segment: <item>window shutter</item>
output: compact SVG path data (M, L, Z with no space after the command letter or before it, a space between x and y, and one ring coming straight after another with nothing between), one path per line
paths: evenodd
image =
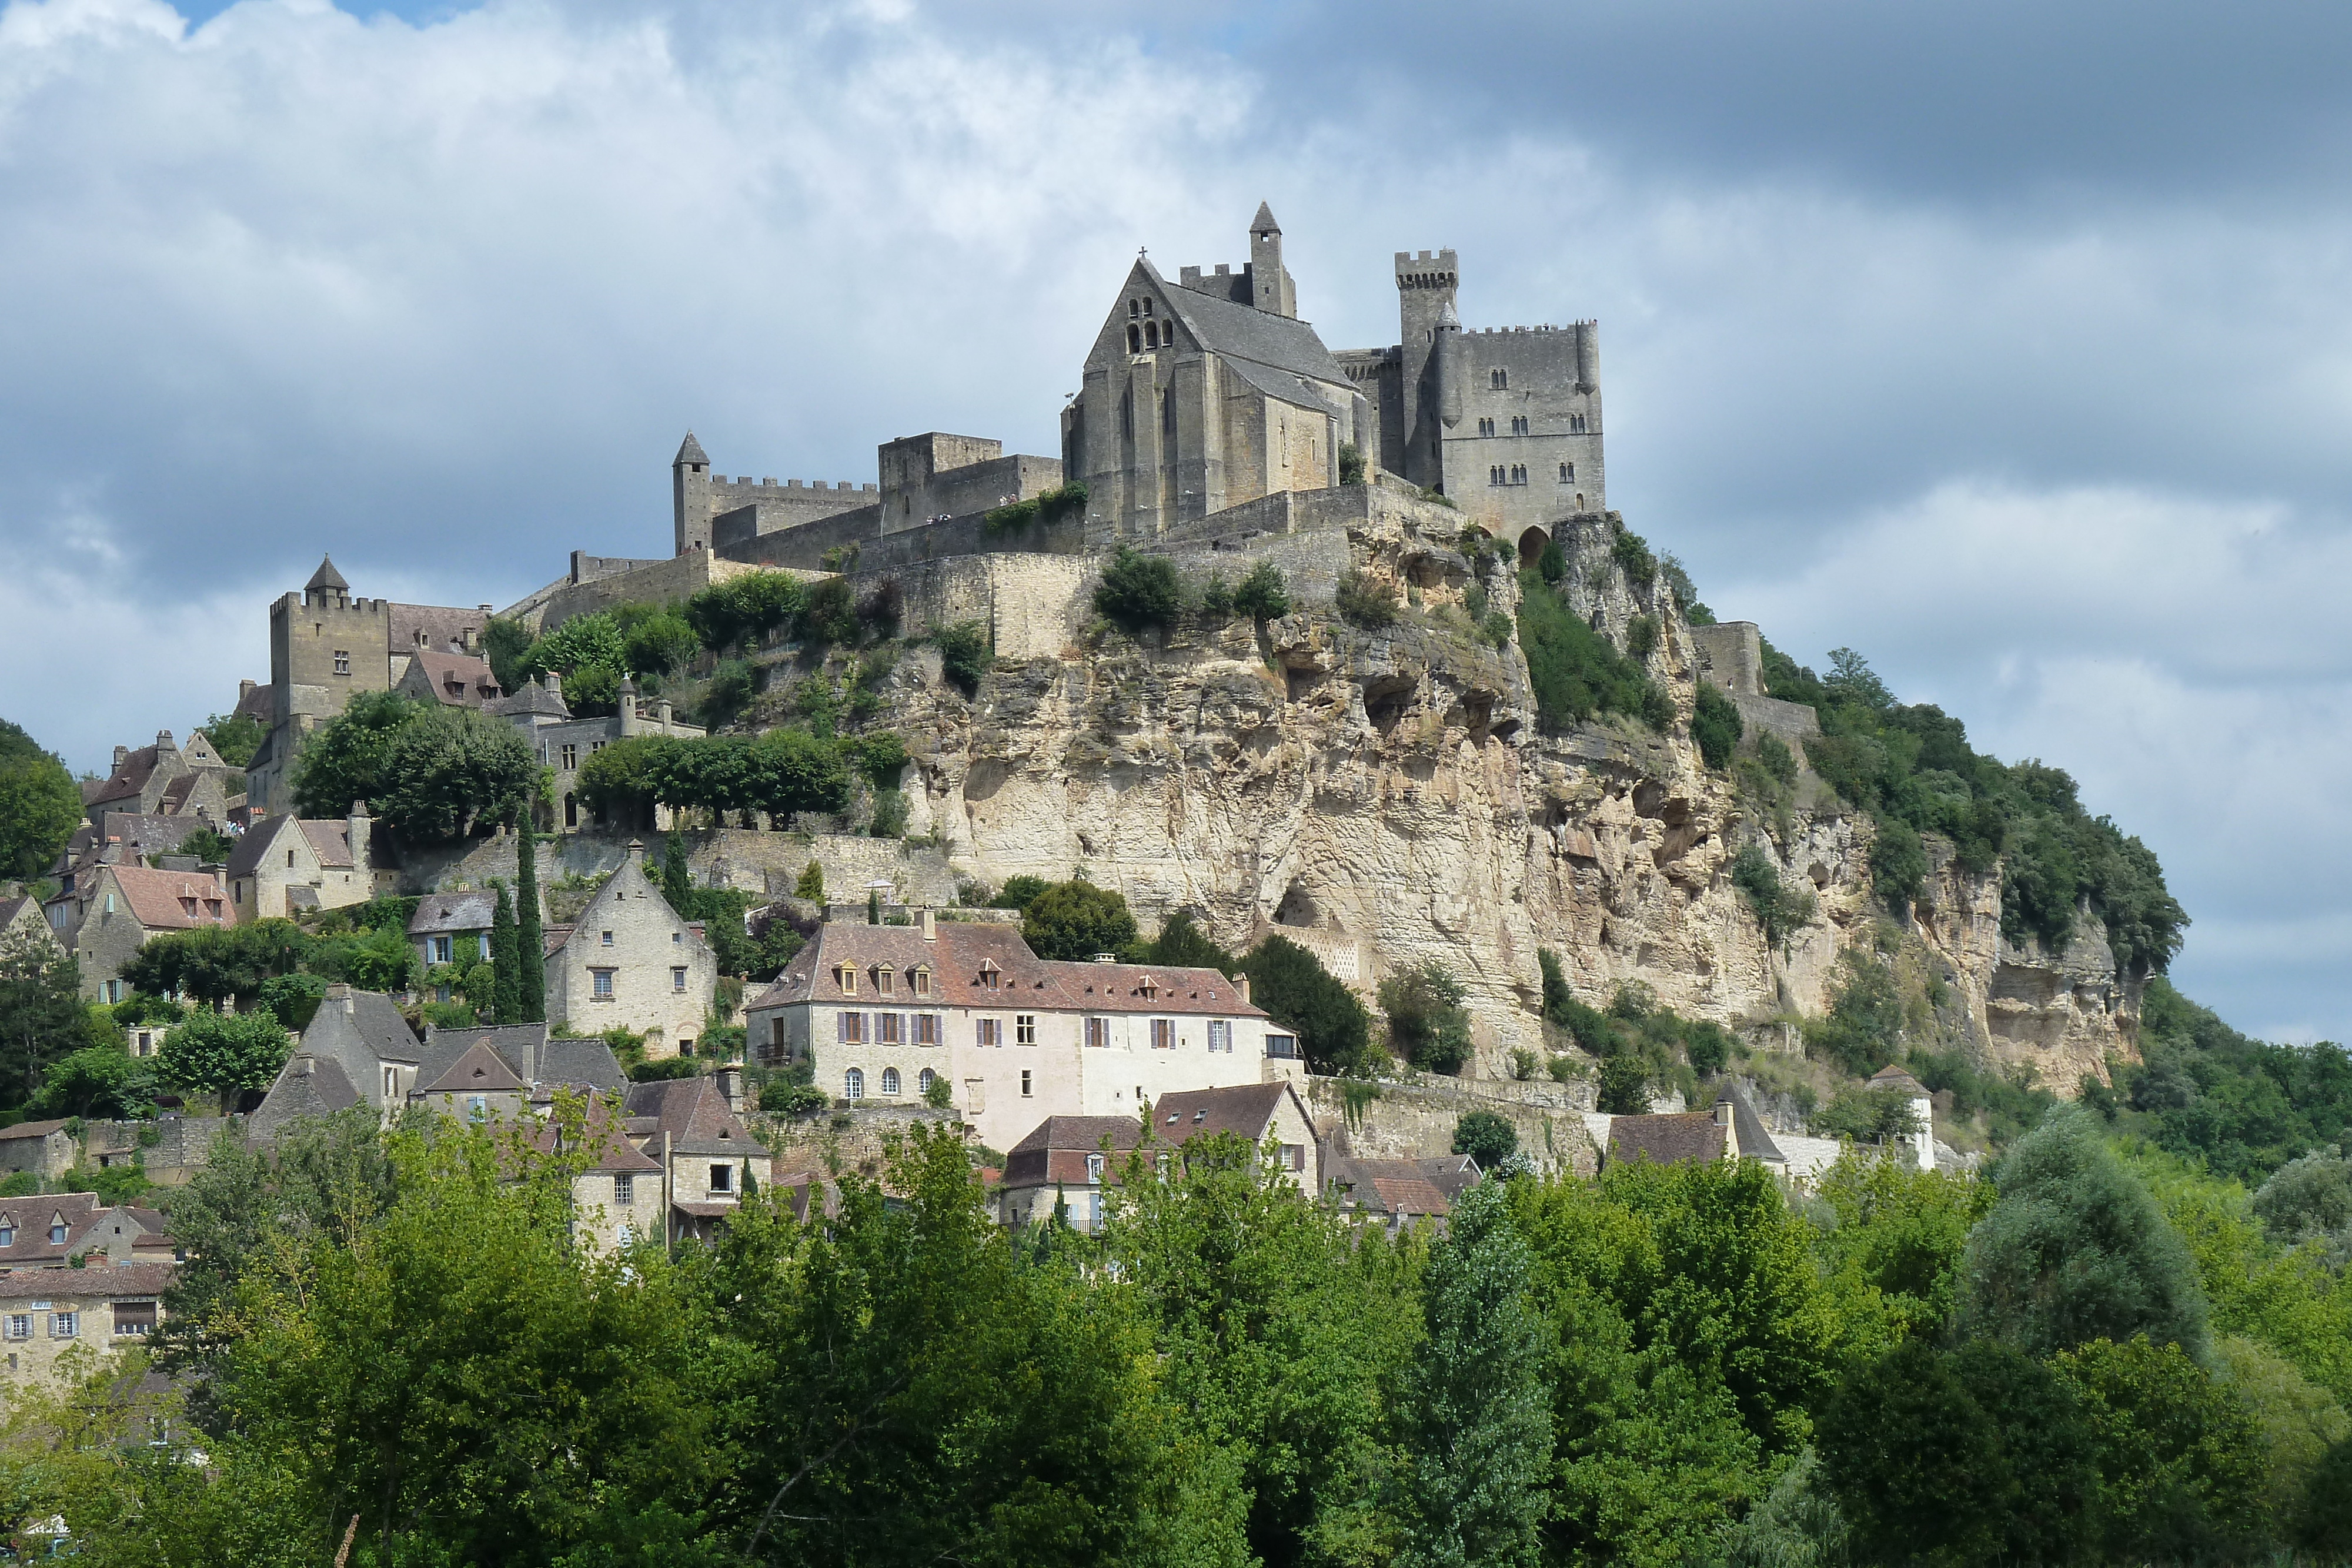
M836 1011L836 1044L846 1043L848 1036L848 1013Z

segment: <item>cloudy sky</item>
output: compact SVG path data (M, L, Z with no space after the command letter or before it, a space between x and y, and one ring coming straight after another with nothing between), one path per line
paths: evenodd
M1452 9L1369 0L664 5L619 0L335 9L317 0L8 0L0 26L0 709L82 768L166 726L183 733L267 671L265 601L300 583L326 549L361 592L440 602L509 601L558 574L568 550L658 555L668 549L667 462L689 425L728 473L869 482L877 440L940 427L1054 452L1055 413L1126 261L1238 262L1260 198L1281 217L1302 308L1336 347L1393 341L1392 250L1455 246L1470 325L1601 319L1613 503L1653 542L1685 558L1709 602L1810 662L1852 644L1906 698L1943 703L1986 748L2067 767L2090 803L2154 845L2196 921L2176 977L2243 1028L2283 1038L2352 1038L2352 852L2338 809L2352 757L2344 493L2352 465L2352 99L2341 89L2352 11L2268 5L1557 0Z

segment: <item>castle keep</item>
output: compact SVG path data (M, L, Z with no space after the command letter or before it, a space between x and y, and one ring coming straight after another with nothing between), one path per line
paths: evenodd
M1078 554L1202 531L1203 520L1270 497L1326 490L1379 470L1435 493L1531 559L1562 520L1606 511L1596 323L1465 330L1456 309L1460 267L1453 250L1394 255L1401 341L1389 347L1332 350L1297 311L1297 286L1283 262L1281 228L1264 204L1251 224L1247 263L1181 267L1173 284L1144 256L1130 267L1085 359L1080 391L1062 411L1059 458L1005 454L998 440L932 432L881 444L876 485L725 478L689 432L672 464L675 549L750 564L827 570L851 549L896 562L1009 549ZM1023 501L1074 496L1084 486L1083 509L1008 539L977 526L988 511Z

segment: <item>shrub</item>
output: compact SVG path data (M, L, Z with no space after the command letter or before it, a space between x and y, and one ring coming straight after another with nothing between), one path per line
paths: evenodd
M1339 449L1339 474L1338 482L1343 486L1364 484L1366 477L1366 462L1359 447L1353 443L1344 443Z
M1631 582L1639 587L1648 587L1658 573L1658 563L1642 538L1632 532L1620 530L1612 543L1611 556Z
M1622 656L1572 611L1559 594L1542 586L1533 573L1522 573L1523 592L1517 623L1521 649L1527 660L1540 720L1555 730L1588 721L1601 713L1619 713L1662 730L1673 722L1673 705L1640 664Z
M844 577L831 577L809 588L799 624L804 640L818 646L854 645L859 635L859 625L849 584Z
M1454 1154L1471 1155L1484 1171L1492 1173L1501 1163L1517 1152L1518 1139L1510 1123L1495 1112L1475 1109L1458 1117L1451 1145Z
M707 728L717 729L733 722L750 706L759 689L759 670L746 660L732 659L720 663L710 674L702 700L696 710L698 719Z
M1478 619L1478 631L1482 639L1498 650L1507 645L1515 631L1515 624L1511 617L1497 611L1488 611Z
M1885 818L1875 820L1875 832L1868 857L1875 888L1890 908L1900 910L1917 894L1929 867L1924 844L1916 831L1899 819Z
M1698 601L1694 585L1684 564L1674 554L1666 553L1658 558L1658 571L1673 591L1688 623L1694 627L1716 624L1716 617L1709 608Z
M1626 652L1629 657L1645 661L1656 648L1659 638L1659 622L1655 616L1638 614L1629 620L1626 633Z
M1309 1069L1316 1073L1347 1076L1369 1076L1375 1064L1370 1040L1369 1016L1352 991L1328 972L1313 953L1277 933L1265 937L1242 961L1237 967L1252 978L1254 1003L1297 1035Z
M1466 994L1461 984L1439 962L1433 961L1388 976L1378 990L1381 1008L1387 1015L1391 1046L1395 1054L1425 1070L1447 1074L1457 1072L1471 1053L1470 1019L1464 1003Z
M1352 569L1340 578L1335 592L1335 606L1339 613L1350 623L1366 630L1380 630L1393 624L1397 617L1397 600L1393 590L1386 584Z
M1783 785L1794 784L1798 772L1798 763L1792 751L1779 736L1767 731L1759 735L1756 755L1768 774Z
M1041 877L1021 874L1009 878L992 901L992 907L1020 910L1025 910L1035 898L1051 885Z
M157 1058L156 1067L163 1080L181 1088L215 1091L221 1095L225 1110L232 1109L240 1092L266 1090L288 1060L291 1042L285 1029L272 1013L257 1011L228 1015L200 1009L168 1032Z
M890 789L877 791L874 812L869 828L870 836L878 838L899 838L904 836L909 813L909 801L903 789Z
M1101 953L1118 953L1137 938L1136 924L1122 894L1080 879L1049 885L1031 898L1024 908L1023 936L1040 957L1084 962Z
M1808 1055L1832 1062L1852 1076L1865 1077L1895 1061L1904 1030L1903 1005L1891 970L1858 948L1849 947L1839 957L1839 975L1829 1011L1822 1019L1808 1022L1804 1032Z
M1731 880L1746 897L1769 946L1783 947L1794 932L1811 920L1818 905L1811 891L1784 887L1778 869L1759 846L1752 841L1742 848L1733 862Z
M794 889L794 897L821 903L824 897L824 883L822 867L813 859L804 867L797 878Z
M1023 528L1034 522L1054 523L1082 510L1089 496L1084 482L1073 480L1028 500L1015 502L992 509L983 515L983 529L992 535Z
M1181 589L1173 562L1164 557L1144 555L1122 545L1103 570L1102 579L1093 594L1096 610L1131 632L1151 625L1165 626L1176 619L1182 607Z
M921 1092L925 1103L934 1109L946 1110L952 1108L952 1083L945 1075L934 1075Z
M1532 1080L1542 1062L1535 1051L1523 1047L1514 1047L1509 1054L1511 1077L1517 1081Z
M1548 539L1538 557L1537 571L1541 581L1547 585L1557 585L1566 578L1568 568L1565 553L1556 539Z
M643 604L628 604L615 612L615 622L622 634L625 667L640 674L662 675L686 667L699 651L700 642L696 631L684 615L673 609Z
M1874 1144L1919 1132L1907 1092L1893 1089L1877 1090L1847 1088L1839 1091L1829 1104L1813 1113L1809 1124L1813 1135L1845 1138L1863 1144Z
M1690 732L1706 767L1721 770L1728 766L1744 734L1744 721L1734 701L1704 679L1696 685L1695 709Z
M1283 617L1290 612L1291 603L1283 572L1271 562L1260 561L1244 575L1233 593L1234 610L1256 622Z
M1234 612L1234 592L1220 574L1213 574L1201 594L1200 613L1204 625L1221 626L1231 620Z
M938 632L935 640L940 652L943 675L968 699L975 696L980 682L992 665L993 660L985 625L976 619L954 623Z

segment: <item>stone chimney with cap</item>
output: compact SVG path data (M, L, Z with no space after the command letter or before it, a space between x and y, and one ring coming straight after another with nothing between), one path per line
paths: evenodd
M742 1107L741 1082L742 1071L740 1066L727 1065L719 1068L712 1074L716 1089L730 1113L740 1113Z
M936 911L926 906L920 913L920 929L922 940L929 942L935 942L937 937L937 921Z
M364 875L370 873L372 866L372 821L366 802L355 799L351 804L347 815L347 834L355 873Z
M1252 1004L1250 976L1244 972L1234 977L1240 1000L1245 1004Z
M128 764L129 749L126 746L117 745L114 749L113 758L113 766L117 770Z

